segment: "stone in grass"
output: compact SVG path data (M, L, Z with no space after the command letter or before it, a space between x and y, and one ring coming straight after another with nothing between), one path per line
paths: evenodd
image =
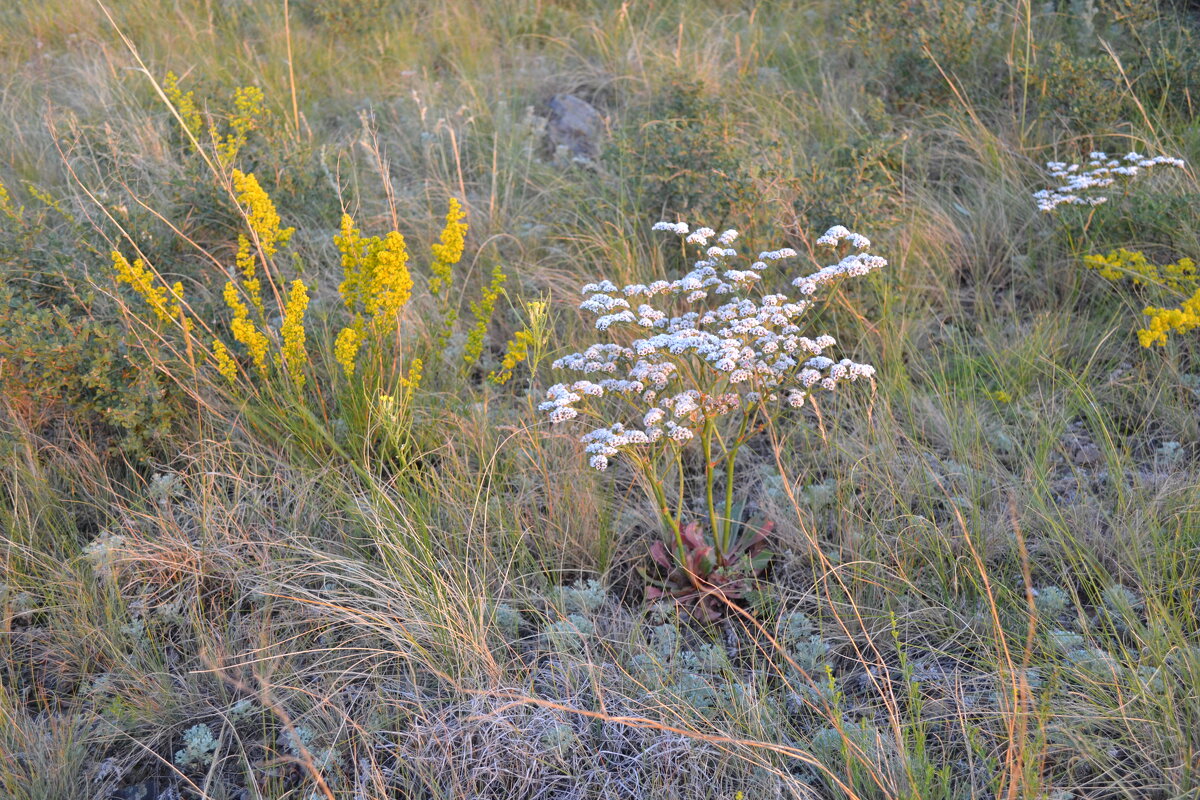
M601 139L605 130L604 119L595 107L575 95L562 93L555 95L549 102L549 115L546 132L550 144L556 154L561 147L575 160L589 163L595 160L599 153Z
M178 789L173 785L152 778L120 788L110 795L111 800L180 800L181 796Z

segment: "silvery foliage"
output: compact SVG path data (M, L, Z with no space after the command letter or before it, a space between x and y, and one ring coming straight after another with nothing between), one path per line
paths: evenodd
M188 729L184 734L184 748L176 752L174 756L174 763L183 768L205 769L212 763L218 744L217 740L209 726L205 724L197 724Z

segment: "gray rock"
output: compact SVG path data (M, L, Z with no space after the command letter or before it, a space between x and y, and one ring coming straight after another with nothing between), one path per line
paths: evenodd
M1086 442L1077 447L1073 457L1076 464L1080 466L1095 466L1103 462L1103 456L1102 452L1094 443Z
M564 148L573 158L591 161L598 156L600 143L605 132L605 120L598 110L587 102L572 94L557 94L549 102L549 116L546 131L552 149Z

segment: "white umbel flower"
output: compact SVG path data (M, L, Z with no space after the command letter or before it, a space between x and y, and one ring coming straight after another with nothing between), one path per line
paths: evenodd
M1097 192L1114 186L1119 179L1132 180L1148 169L1161 165L1183 168L1187 165L1182 159L1160 155L1150 159L1132 150L1119 160L1109 157L1105 152L1095 151L1089 154L1089 161L1084 165L1053 161L1045 163L1048 176L1062 182L1058 185L1034 192L1032 196L1040 210L1047 213L1053 212L1063 205L1097 206L1108 202L1108 196Z
M860 276L886 267L886 259L869 254L870 240L842 226L833 226L816 243L833 249L841 260L794 279L800 299L759 289L783 261L799 256L793 248L762 251L756 260L738 265L738 254L731 246L739 234L731 228L718 235L713 229L663 221L652 228L681 236L700 255L687 273L675 279L617 286L608 279L585 285L580 309L596 314L596 330L624 333L554 361L553 367L596 377L551 386L539 408L554 424L576 419L584 412L603 419L603 409L617 402L636 411L628 428L620 422L593 429L581 437L592 467L604 471L615 456L643 448L655 453L666 447L682 447L723 416L778 413L780 397L784 407L801 408L814 388L834 389L840 382L874 378L873 367L822 355L836 344L831 336L802 337L799 318L814 305L810 297L837 279ZM1133 160L1106 169L1141 167Z

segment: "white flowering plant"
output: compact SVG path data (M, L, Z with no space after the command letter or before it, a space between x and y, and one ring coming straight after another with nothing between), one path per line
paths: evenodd
M885 267L886 260L869 252L870 240L839 225L829 229L815 244L836 256L836 262L790 281L798 297L766 291L781 266L799 257L791 247L759 253L758 259L743 259L734 247L737 230L690 229L685 222L659 222L653 229L676 234L700 256L684 277L619 287L607 280L583 286L581 309L596 315L595 327L608 338L556 361L553 367L581 374L580 379L551 386L540 408L555 425L582 418L598 423L580 437L593 467L603 472L614 457L623 456L641 473L668 533L675 565L689 585L677 588L693 597L724 585L724 597L736 589L736 577L760 570L762 530L743 523L734 502L736 457L742 445L787 410L800 408L815 392L832 390L845 381L874 380L875 368L846 359L836 361L824 354L836 344L831 336L804 337L799 320L814 305L816 293L841 278L860 276ZM686 521L683 450L698 445L703 457L703 524ZM667 584L648 588L648 598L661 597ZM674 504L667 498L672 475L678 482ZM667 551L656 548L655 560L662 564Z
M1056 211L1060 205L1078 205L1094 207L1108 202L1108 196L1099 192L1113 188L1120 181L1132 181L1152 168L1161 165L1183 168L1187 165L1182 159L1162 155L1148 158L1134 151L1118 159L1100 151L1090 153L1087 163L1079 164L1054 161L1046 163L1047 173L1061 184L1034 192L1032 196L1041 211L1048 213Z

